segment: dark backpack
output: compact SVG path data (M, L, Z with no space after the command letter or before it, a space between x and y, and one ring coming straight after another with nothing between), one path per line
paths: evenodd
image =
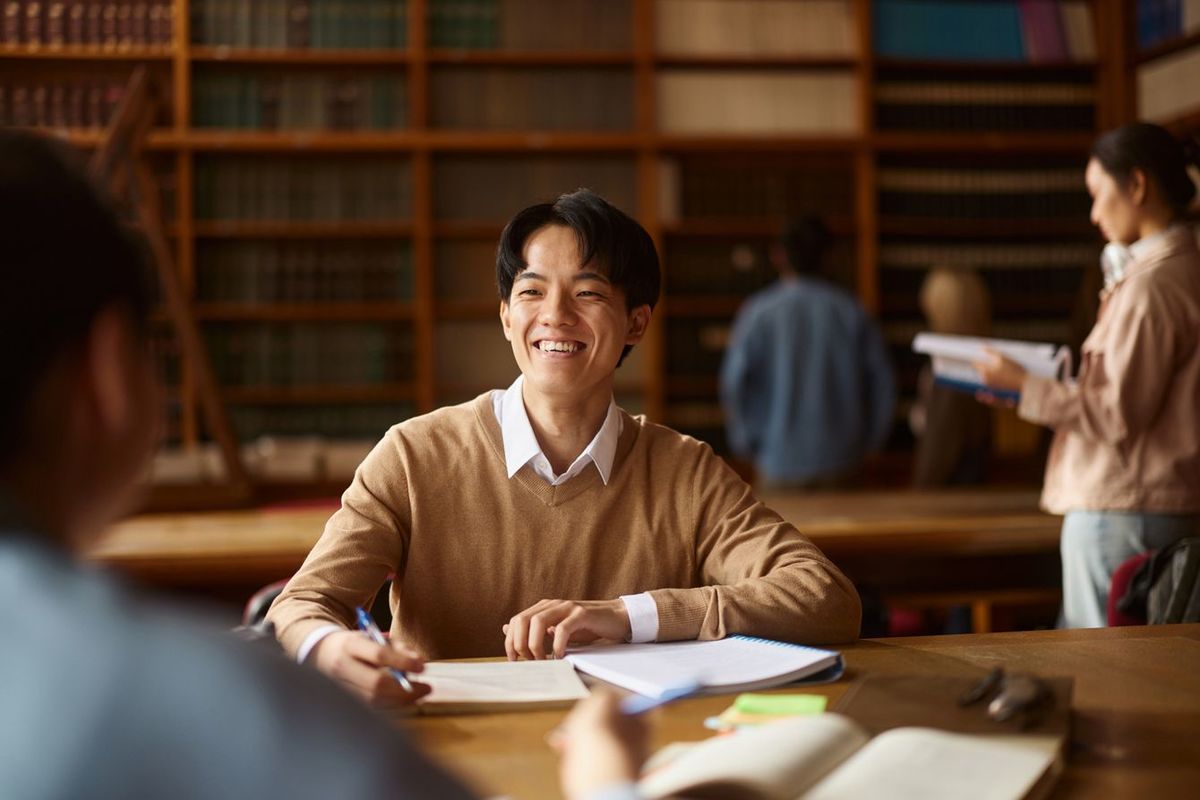
M1137 569L1131 579L1128 592L1118 603L1118 608L1128 613L1145 617L1149 624L1200 622L1200 537L1192 537L1179 540L1156 552Z

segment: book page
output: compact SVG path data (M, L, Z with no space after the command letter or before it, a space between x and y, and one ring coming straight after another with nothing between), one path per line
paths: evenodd
M639 784L639 789L648 799L681 795L692 798L792 800L866 743L868 735L852 721L837 714L793 718L709 739L690 747L675 759L645 776Z
M432 692L421 701L421 705L435 706L439 704L473 704L490 705L544 703L568 703L588 696L588 691L569 662L559 660L536 661L431 662L426 664L425 671L413 677L432 686Z
M1021 800L1056 760L1056 747L1039 746L1044 738L1034 737L1038 744L1032 746L975 735L956 734L924 728L897 728L881 734L844 762L808 793L802 795L803 800L841 800L879 797L883 786L887 797L899 800Z
M702 684L708 693L742 691L782 684L817 672L836 663L838 656L835 652L739 636L732 636L721 640L609 645L571 650L566 656L578 669L610 683L653 697L674 686L693 682Z

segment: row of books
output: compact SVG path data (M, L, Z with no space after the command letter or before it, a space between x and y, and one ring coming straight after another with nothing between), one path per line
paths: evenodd
M876 54L890 57L939 60L1039 62L1083 61L1095 58L1095 29L1088 0L990 0L986 2L962 2L958 0L876 0L873 6L873 29Z
M198 297L206 301L250 303L291 302L384 302L410 299L412 295L412 266L410 248L404 243L340 242L243 241L204 243L198 248Z
M775 277L767 253L767 242L761 240L730 243L683 239L669 241L663 248L665 283L670 294L707 294L746 295L763 287ZM670 308L673 312L680 304L673 301Z
M1080 167L1073 166L1035 169L964 169L884 167L879 170L877 182L880 212L885 215L971 219L1045 219L1054 218L1086 220L1089 212L1090 200L1084 187Z
M411 329L407 326L382 323L240 323L210 326L205 332L209 354L219 380L224 386L265 387L361 386L409 380L413 373L413 346Z
M411 217L411 171L407 160L392 158L359 158L338 160L325 158L277 159L232 157L199 160L197 164L195 213L198 219L217 220L403 220Z
M543 156L537 155L497 156L471 155L467 156L446 156L435 161L433 191L434 215L436 219L504 222L524 207L536 202L551 201L563 193L586 187L600 194L616 206L630 213L636 213L635 162L628 156L591 155L583 156L561 155Z
M1157 59L1139 66L1137 78L1139 118L1166 123L1180 117L1193 114L1200 110L1200 81L1195 80L1200 71L1200 46L1193 47Z
M632 0L554 0L430 0L427 9L427 31L429 46L437 48L493 48L519 50L578 49L629 52L632 48Z
M431 72L431 122L434 127L486 130L633 130L633 112L634 82L632 70L596 68L552 69L447 67Z
M110 51L127 50L134 48L169 46L172 40L173 14L173 0L3 0L0 21L0 46L22 46L32 48L92 47Z
M710 217L781 217L811 214L849 216L854 210L854 168L850 161L827 158L817 162L805 162L783 157L776 159L733 160L712 159L663 159L659 169L660 217L664 223L676 223L682 220Z
M882 78L875 88L875 114L879 130L993 130L1016 131L1092 131L1095 127L1095 90L1091 83L1026 81L1008 82L964 80L914 81Z
M432 0L428 10L428 41L432 47L473 48L494 48L500 44L499 26L500 10L498 0Z
M677 134L811 134L848 135L858 130L857 79L850 70L800 70L778 71L697 69L669 69L658 72L656 89L658 124L660 131Z
M775 240L774 235L750 239L744 237L734 240L669 239L663 248L667 291L672 295L710 295L743 296L759 289L776 279L777 273L770 261L769 247ZM835 239L831 245L820 268L822 276L841 284L852 283L855 253L852 239ZM667 313L687 312L686 301L673 297Z
M112 117L125 91L124 83L104 81L73 80L69 81L38 81L34 83L0 83L0 126L94 129L104 127Z
M940 241L920 242L886 240L880 244L879 259L881 270L923 270L933 266L947 265L962 268L1026 270L1097 267L1101 243L1088 241L1014 242L1007 240L961 243Z
M665 342L665 368L668 376L712 378L718 374L731 332L731 318L727 317L700 318L675 318L667 320Z
M403 48L407 41L407 3L402 0L223 0L190 0L191 39L194 43L249 48L361 48L378 49Z
M1140 47L1146 48L1190 34L1200 29L1200 0L1136 0L1136 13L1137 40Z
M751 57L770 56L852 56L856 54L854 8L851 0L811 0L807 2L791 2L784 0L659 0L655 3L656 17L656 45L660 54L689 56L730 55Z
M1079 291L1082 273L1089 265L1077 264L1035 269L974 269L989 289L994 313L998 315L1029 313L1027 302L1030 297L1044 301L1049 298L1062 300L1061 311L1067 314ZM926 274L925 270L882 270L880 277L880 288L884 315L920 312L918 299Z
M399 128L405 126L407 103L407 84L403 79L391 76L324 77L301 74L271 75L201 74L194 80L192 115L195 127L267 130L297 130L314 129L337 130L385 130Z
M178 338L172 328L167 325L158 325L151 329L149 339L149 348L161 386L177 386L180 381L181 353Z
M520 371L513 357L512 346L505 338L497 316L487 320L448 320L439 322L435 330L434 374L440 390L453 391L464 398L474 396L489 388L504 388L511 384Z

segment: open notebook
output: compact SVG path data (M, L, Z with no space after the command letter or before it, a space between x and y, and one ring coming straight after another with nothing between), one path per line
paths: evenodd
M836 680L842 673L841 656L835 652L771 640L742 636L732 636L721 640L593 646L569 651L566 658L578 670L610 683L650 697L657 697L680 684L694 682L704 687L701 693L716 694L753 691L805 679L815 682Z
M831 713L810 717L799 717L699 742L669 746L652 758L638 787L646 798L683 797L729 800L872 800L881 796L899 800L1018 800L1041 797L1048 793L1061 769L1061 738L1050 736L992 736L960 734L926 728L896 728L871 738L867 731L845 716Z

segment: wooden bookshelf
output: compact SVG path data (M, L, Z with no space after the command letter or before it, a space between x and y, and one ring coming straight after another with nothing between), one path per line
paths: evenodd
M1200 88L1194 78L1200 68L1200 27L1194 27L1144 48L1137 45L1136 29L1125 32L1124 37L1117 38L1116 47L1128 76L1127 105L1140 117L1163 125L1178 136L1196 136L1200 131ZM1136 15L1139 0L1130 0L1130 14Z
M872 0L843 0L835 47L806 52L742 44L728 52L660 47L668 21L661 0L542 3L547 18L495 19L460 43L438 0L408 0L392 24L406 33L402 41L346 46L326 31L323 46L296 44L290 31L270 46L247 46L254 36L209 36L192 25L213 25L213 17L190 13L196 0L173 0L172 46L125 48L0 46L0 60L14 75L85 76L91 70L124 70L137 63L152 64L167 109L149 138L152 154L164 161L173 254L196 315L208 332L243 327L372 325L404 336L412 357L406 373L368 385L226 386L225 401L238 406L398 405L422 414L444 401L493 388L466 375L450 379L437 343L494 325L497 308L490 261L503 224L520 206L588 183L639 218L659 246L664 268L664 298L648 335L620 374L621 392L654 419L716 420L716 374L689 372L677 363L681 330L716 347L746 294L769 280L765 251L788 215L819 212L835 235L836 277L888 323L890 276L883 264L895 238L946 244L1010 238L1094 239L1085 215L1017 220L883 213L880 174L910 158L1053 160L1083 162L1097 127L1129 118L1111 90L1134 61L1120 30L1128 10L1123 0L1091 0L1098 56L1033 64L885 57L875 55ZM949 80L1008 83L1064 77L1096 91L1096 123L1083 130L899 130L880 125L876 89L897 74L932 83ZM203 294L217 248L277 247L290 258L305 248L342 254L344 248L397 248L406 287L368 298L213 300ZM260 128L198 127L199 87L212 75L253 78L264 86L296 76L347 86L348 97L381 78L398 82L401 127L341 129L280 124ZM617 113L628 125L574 128L569 113L553 127L436 127L439 77L449 73L537 83L593 74L621 83ZM853 87L845 101L852 125L834 130L767 120L759 128L676 131L662 119L671 101L664 77L727 76L771 97L773 81L802 77L828 81ZM276 165L313 179L301 193L319 208L323 169L380 163L403 172L404 195L389 216L346 213L358 200L344 201L335 215L220 215L200 202L205 197L237 198L247 189L225 174L214 189L213 165L238 164L233 173ZM193 364L177 364L173 401L179 414L178 445L202 442ZM748 271L702 288L686 270L704 260L714 270L745 260ZM52 133L83 149L97 145L99 130L56 130ZM606 98L582 92L533 100L548 106L600 102ZM1136 57L1139 62L1195 45L1193 36ZM495 0L500 14L531 9L530 0ZM603 18L569 26L565 13L595 13L603 6ZM673 209L664 204L672 169L680 180ZM723 448L720 428L704 425L702 433ZM727 196L751 184L741 210ZM1052 314L1060 295L1051 295L1036 314ZM304 263L278 268L278 274L305 273ZM711 179L710 198L689 185Z

